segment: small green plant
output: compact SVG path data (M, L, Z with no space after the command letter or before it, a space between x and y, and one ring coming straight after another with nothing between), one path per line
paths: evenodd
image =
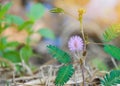
M101 86L115 86L120 83L120 70L114 70L110 71L110 73L105 75L103 79L101 79Z
M63 85L67 82L72 75L73 75L74 71L73 65L71 64L72 60L69 54L68 54L62 50L54 46L50 45L48 46L46 47L48 47L48 51L52 54L52 56L56 59L61 63L63 63L63 66L59 68L58 74L55 80L55 84L58 86Z
M112 70L114 71L110 71L110 74L106 74L104 77L104 79L101 79L101 85L104 86L117 86L115 85L120 84L120 77L119 79L120 74L120 70ZM109 42L116 38L116 37L120 36L120 25L119 24L117 25L113 25L111 26L104 32L103 37L105 42ZM116 46L109 44L105 44L104 47L104 51L111 56L111 58L118 60L120 60L120 48L119 48ZM113 65L114 63L117 69L118 69L118 66L117 68L116 63L114 59L113 61Z
M102 59L98 58L95 58L91 60L93 61L89 62L93 65L91 66L95 66L98 70L103 71L107 71L108 69L108 67Z
M8 3L4 5L1 5L0 3L0 68L7 69L14 71L15 70L20 73L21 69L26 69L28 74L32 74L31 68L30 67L29 60L34 54L32 48L30 44L33 40L31 40L31 38L32 34L37 33L46 38L53 39L55 38L54 32L45 27L41 28L37 31L34 31L32 27L38 19L39 19L44 15L45 9L43 5L41 4L34 4L31 9L26 15L28 18L28 20L26 21L20 17L15 15L9 14L7 13L10 8L12 5L12 3ZM51 45L48 45L47 47L49 52L52 56L55 59L63 65L59 67L59 68L54 82L56 86L62 86L66 84L76 72L76 69L78 66L81 71L80 73L82 78L82 86L86 86L87 83L86 78L88 74L89 76L89 81L91 81L91 80L94 76L90 69L86 64L87 52L87 45L94 44L103 45L103 49L109 56L110 54L110 58L117 69L118 69L117 65L114 59L118 60L119 62L120 58L120 48L114 45L110 44L110 42L119 36L120 36L120 24L112 25L105 30L103 34L103 42L101 43L95 43L88 41L89 40L85 37L89 37L84 33L83 24L83 16L85 12L85 10L84 9L80 9L79 11L78 9L78 17L77 19L80 23L80 32L82 36L83 37L77 36L79 35L72 36L68 42L68 47L72 54L74 55L71 55L63 50L60 49L55 46ZM18 31L20 31L25 30L28 34L24 44L22 44L16 41L7 41L8 37L3 36L3 32L11 26L15 26ZM109 73L102 77L100 77L100 84L98 85L105 86L115 86L118 84L120 84L120 70L113 70L109 72ZM66 12L61 8L55 8L50 11L50 12L55 13L70 14ZM87 71L87 75L85 73Z
M73 53L72 58L69 54L62 50L52 45L48 45L47 48L51 55L52 53L53 58L58 59L56 60L64 65L59 68L55 81L55 85L58 86L63 86L71 78L73 74L76 70L73 68L75 67L74 64L76 64L80 65L81 72L83 80L83 82L82 86L87 86L85 85L86 81L85 80L86 76L84 74L85 70L87 71L90 77L89 78L90 80L93 76L93 75L89 69L86 65L86 58L87 48L86 46L90 44L97 44L104 45L104 46L103 50L108 54L110 55L114 65L117 69L116 63L114 59L119 60L120 60L120 48L117 47L108 43L120 35L120 25L113 25L107 28L103 34L103 43L95 43L89 42L86 38L87 35L85 35L82 22L83 20L83 15L85 12L85 10L84 9L80 9L79 11L78 9L78 19L80 23L80 28L82 36L82 39L81 37L76 35L76 36L71 37L68 43L69 50ZM100 85L103 86L117 86L115 85L120 84L120 70L113 70L109 72L111 73L105 75L100 81ZM50 12L55 13L67 13L61 8L55 8L50 11Z
M24 20L24 19L18 16L10 14L8 14L8 11L12 5L12 2L8 3L4 5L0 4L0 58L2 60L1 58L3 58L9 61L13 64L14 64L16 68L14 69L18 72L20 72L24 69L27 70L28 74L32 74L31 68L28 66L30 66L29 61L30 58L34 55L33 50L31 46L31 42L35 40L30 39L32 38L30 37L35 33L41 35L41 36L46 38L53 39L55 38L55 36L53 32L53 31L48 28L44 27L39 29L38 31L34 31L33 28L32 28L36 21L42 17L44 15L45 11L45 7L42 4L38 3L40 4L35 4L31 7L30 11L25 15L28 17L28 20ZM8 37L4 36L3 33L5 30L9 28L10 27L15 27L15 30L16 28L18 32L19 32L23 30L25 30L26 31L28 35L26 39L25 40L24 44L22 43L20 43L16 41L8 41ZM2 61L0 61L0 65L4 64L2 62ZM26 73L25 71L24 73Z
M103 34L103 39L105 42L109 42L114 39L120 35L120 25L118 24L117 24L110 26L108 29L107 28Z

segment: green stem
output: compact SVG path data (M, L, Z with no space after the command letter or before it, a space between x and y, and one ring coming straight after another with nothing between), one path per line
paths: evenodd
M86 51L86 41L84 32L83 28L83 24L81 20L80 25L82 36L84 43L84 51Z
M63 13L72 17L77 20L77 17L71 14L66 11Z
M29 67L25 62L23 59L21 52L20 51L20 55L22 66L28 71L26 72L30 75L33 75L32 71Z

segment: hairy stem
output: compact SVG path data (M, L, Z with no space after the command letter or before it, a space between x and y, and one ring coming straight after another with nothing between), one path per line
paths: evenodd
M88 73L90 78L92 78L92 74L93 75L87 66L84 65L84 67Z
M104 45L108 43L100 43L88 42L88 44L93 44L100 45Z
M83 64L80 65L81 69L83 82L83 86L85 86L85 79L84 72L84 68Z
M74 18L75 19L77 19L77 17L73 15L66 11L65 10L64 14L68 15Z
M83 81L83 86L85 86L85 80L84 71L84 67L86 56L87 55L83 56L83 58L82 62L80 66L81 66L82 75ZM86 41L84 32L83 28L83 24L81 20L80 23L80 27L82 35L83 41L84 41L84 45L83 52L86 51ZM83 62L83 60L84 60L84 61Z

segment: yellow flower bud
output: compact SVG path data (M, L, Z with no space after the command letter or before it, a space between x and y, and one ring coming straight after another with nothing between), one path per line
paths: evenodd
M83 14L86 12L85 9L82 8L78 10L78 16L80 17L78 19L81 23L83 19Z

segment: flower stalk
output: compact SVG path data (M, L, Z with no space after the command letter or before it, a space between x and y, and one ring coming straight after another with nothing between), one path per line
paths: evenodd
M85 10L83 9L79 9L78 11L79 15L78 13L79 17L78 19L80 23L80 28L83 40L84 44L83 51L82 60L79 62L81 62L80 65L81 63L80 67L81 65L82 74L83 82L83 86L85 86L85 80L84 69L89 70L87 69L86 69L85 65L86 55L87 52L86 47L87 43L84 32L83 25L83 15L85 12ZM91 74L90 75L91 77Z

